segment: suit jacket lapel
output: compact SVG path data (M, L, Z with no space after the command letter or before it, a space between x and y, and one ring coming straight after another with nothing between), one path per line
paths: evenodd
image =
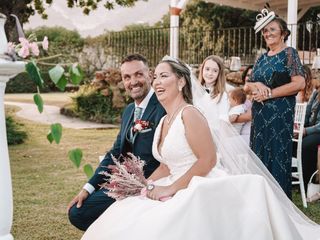
M123 121L124 126L123 131L121 137L121 153L124 146L125 141L129 130L132 126L131 125L133 118L134 111L135 107L134 109L134 103L131 107L131 110L129 110L129 114L128 117L124 118Z
M154 95L152 95L146 108L141 119L144 120L148 120L148 119L150 115L154 110L156 108L157 100L155 93L152 94Z
M155 93L153 93L152 97L150 99L141 119L146 121L150 118L149 117L154 110L155 110L156 106L157 102L158 103ZM137 132L135 132L133 138L133 144L136 138L139 133Z

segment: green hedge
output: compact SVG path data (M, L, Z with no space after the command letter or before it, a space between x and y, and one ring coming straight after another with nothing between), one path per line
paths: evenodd
M20 130L21 126L23 126L22 124L15 122L13 118L9 116L10 117L6 117L6 125L7 137L8 145L14 145L23 143L26 140L27 136L26 132L25 132L22 130Z
M37 92L36 84L33 81L26 72L22 72L15 77L9 80L6 86L5 92L8 93L33 93ZM48 73L42 74L45 83L43 89L42 87L41 92L45 92L56 91L58 90L50 79Z
M112 107L112 95L104 96L98 92L87 96L79 96L73 100L76 102L76 107L75 111L80 118L84 120L88 120L101 123L114 123L119 122L119 117L121 113L122 109L116 109Z

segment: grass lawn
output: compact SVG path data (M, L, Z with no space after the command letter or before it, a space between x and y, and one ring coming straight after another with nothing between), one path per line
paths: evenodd
M117 129L107 130L84 130L64 129L62 141L59 145L54 144L50 145L45 138L48 131L48 126L36 124L32 122L15 118L20 122L24 124L24 128L28 134L28 141L22 145L10 146L9 150L13 183L14 211L14 215L12 233L16 240L47 240L51 239L64 240L80 239L83 233L72 226L67 219L66 208L67 204L80 189L86 181L85 175L81 169L76 169L67 157L68 150L77 147L83 148L84 154L84 159L85 163L91 163L95 168L98 164L98 156L104 154L105 151L111 147L118 131ZM304 210L301 203L299 192L295 190L293 198L298 207L304 211L306 215L318 223L320 223L320 203L310 204L307 210ZM11 114L16 109L9 106L7 113Z
M68 150L77 147L83 148L85 163L91 163L95 169L98 164L98 156L104 154L106 150L111 147L118 131L117 129L107 130L85 130L63 129L63 136L60 144L50 144L46 139L46 135L48 131L48 126L36 124L33 122L15 118L20 122L24 124L24 128L28 134L28 139L26 143L9 147L9 151L13 184L14 214L12 233L16 240L45 240L49 239L66 240L80 239L82 232L73 227L69 222L66 211L66 207L69 202L78 192L86 181L86 177L81 168L77 170L67 156ZM11 107L7 109L7 113L15 110Z

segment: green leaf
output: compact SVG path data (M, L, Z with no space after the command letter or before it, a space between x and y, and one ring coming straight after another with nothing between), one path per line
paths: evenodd
M56 85L61 91L65 91L64 90L66 86L68 81L67 80L65 77L66 76L62 76L59 81Z
M50 131L47 135L47 139L52 145L52 143L54 140L52 135Z
M81 163L82 157L83 153L82 155L82 150L78 148L74 149L73 149L68 152L69 159L73 162L76 167L79 168Z
M86 164L83 168L84 171L88 179L90 179L93 175L94 174L93 167L92 168L91 164Z
M41 95L37 93L37 94L34 95L33 98L34 101L37 106L39 112L42 113L43 111L43 101Z
M52 81L56 84L58 84L59 81L64 74L65 71L64 68L60 65L59 64L57 65L53 68L49 70L49 75Z
M83 78L83 74L81 70L81 69L78 64L73 64L69 69L69 70L71 81L74 85L79 85L81 81Z
M60 143L60 141L62 134L62 125L59 123L55 123L57 124L52 124L51 127L51 133L54 141L58 144Z
M41 76L39 68L37 66L35 61L33 60L27 64L26 65L25 67L27 72L31 78L35 83L37 86L42 87L44 82Z
M49 75L51 79L55 84L61 91L64 91L65 87L67 84L67 79L66 79L64 74L65 72L64 68L58 64L53 68L49 70Z

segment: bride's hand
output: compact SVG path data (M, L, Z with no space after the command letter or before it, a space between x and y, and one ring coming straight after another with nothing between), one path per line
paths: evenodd
M152 190L148 190L147 193L147 197L153 200L163 201L168 198L172 197L175 193L171 186L155 186Z

